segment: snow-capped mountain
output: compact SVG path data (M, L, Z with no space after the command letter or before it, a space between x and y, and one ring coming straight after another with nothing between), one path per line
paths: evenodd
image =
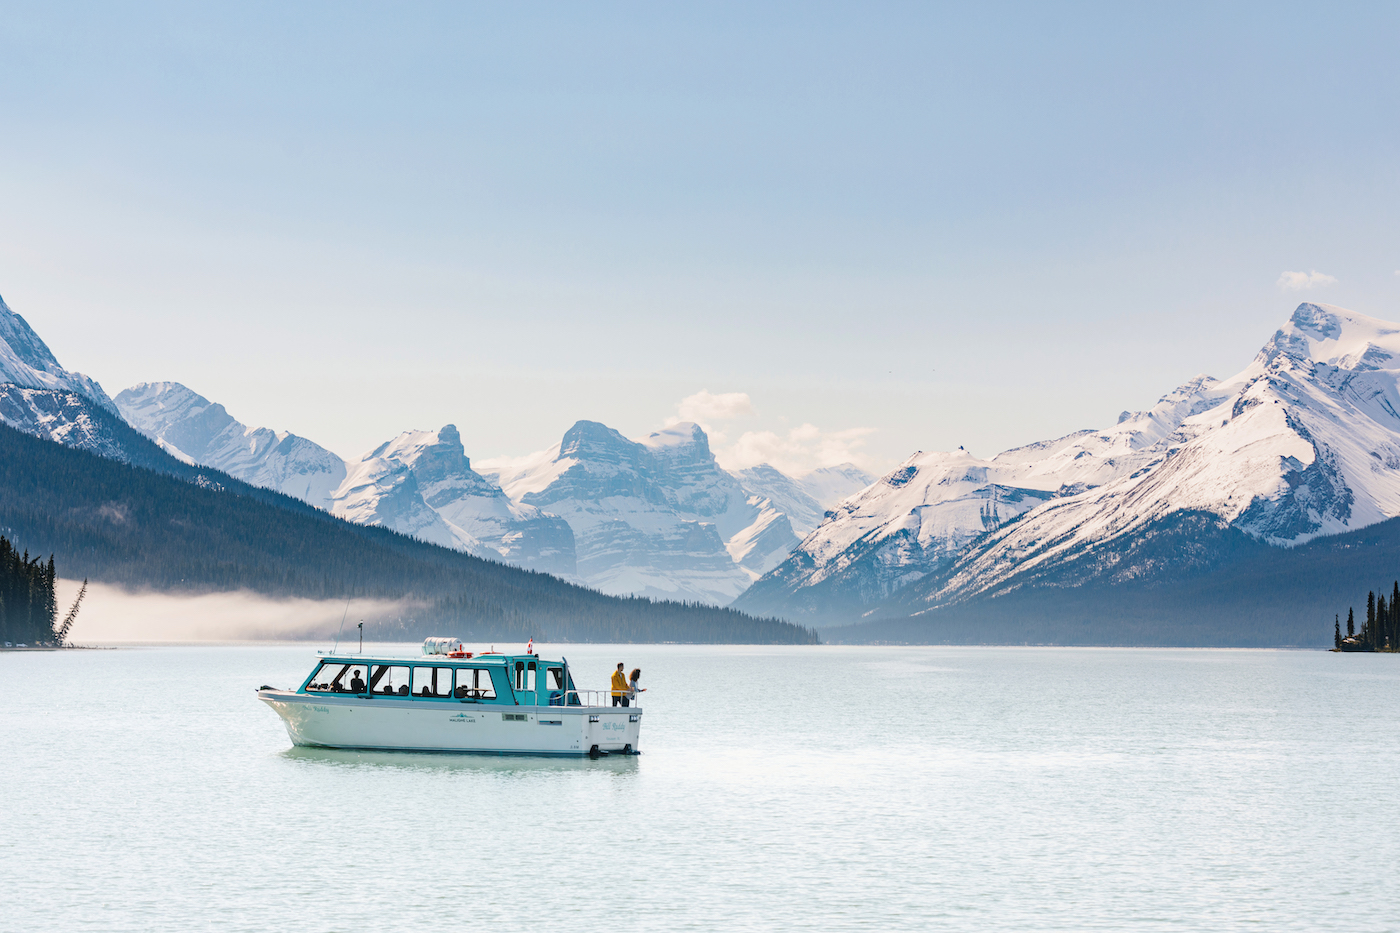
M116 406L97 382L82 374L65 370L27 322L0 299L0 421L27 433L113 459L149 465L150 450L142 450L118 415Z
M70 392L82 396L114 413L117 409L98 383L83 374L71 372L62 367L45 344L22 317L14 313L0 297L0 384L9 384L21 388Z
M139 384L118 394L116 403L125 418L172 455L188 463L214 467L253 485L278 490L354 522L390 528L429 542L529 568L567 576L574 573L572 533L567 524L532 507L512 503L500 489L472 470L456 428L450 424L437 432L407 431L356 461L345 462L334 453L298 435L243 425L223 408L176 382Z
M512 502L500 488L472 470L456 427L448 424L438 431L406 431L351 465L344 482L331 495L330 511L357 523L387 527L441 545L544 572L572 577L576 572L574 536L568 523L531 505Z
M697 424L682 423L634 441L597 422L580 421L566 432L559 445L505 467L498 474L500 485L513 500L558 514L574 528L579 578L604 592L727 603L744 590L751 581L786 557L797 540L788 518L768 497L755 494L716 464L705 433Z
M1242 373L1222 382L1202 376L1168 394L1151 411L1125 415L1109 430L1082 432L979 460L964 451L916 455L838 509L786 561L752 588L736 605L750 610L807 613L834 606L849 619L878 605L902 587L919 580L918 606L937 606L1009 589L1070 561L1083 568L1173 513L1206 514L1271 546L1289 546L1400 516L1400 326L1329 306L1303 304ZM1093 572L1128 579L1166 570L1105 557Z
M290 433L250 427L234 419L221 404L214 403L176 382L147 382L126 389L117 395L116 405L125 420L174 456L184 461L218 469L254 485L282 492L321 508L329 508L333 493L347 477L347 466L338 456L309 440Z
M850 463L817 469L801 477L788 476L766 462L751 468L739 470L734 474L749 491L770 500L774 507L787 516L794 531L804 537L820 524L827 511L849 496L874 483L878 479Z

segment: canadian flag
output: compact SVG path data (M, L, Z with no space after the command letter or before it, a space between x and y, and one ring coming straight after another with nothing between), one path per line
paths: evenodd
M528 642L527 647L526 654L533 654L533 638L531 637Z

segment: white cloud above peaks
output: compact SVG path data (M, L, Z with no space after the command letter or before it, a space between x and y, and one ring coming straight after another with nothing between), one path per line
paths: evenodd
M737 392L714 394L705 389L681 400L677 405L677 421L692 421L699 423L727 420L754 414L754 410L750 397L747 393Z
M737 470L767 463L790 475L803 475L817 468L851 462L864 468L869 468L869 457L861 451L867 437L876 431L872 428L857 427L838 431L823 431L808 422L783 434L772 431L747 431L732 445L716 452L716 459L724 469Z
M1295 291L1323 287L1336 284L1338 280L1332 276L1313 270L1309 272L1287 271L1282 273L1276 284L1281 288L1285 290Z
M709 435L712 445L725 443L727 436L717 423L754 415L755 411L748 393L737 392L714 394L705 389L677 402L677 415L667 417L664 423L667 428L682 422L695 422Z

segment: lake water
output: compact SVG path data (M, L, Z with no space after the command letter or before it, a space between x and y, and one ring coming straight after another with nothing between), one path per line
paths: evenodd
M1400 657L1257 651L970 648L567 646L579 686L601 686L616 660L644 669L643 756L586 761L294 750L278 718L253 696L257 684L292 685L310 670L315 648L260 645L0 654L0 930L458 931L887 930L1396 930L1400 921L1393 880L1400 868Z

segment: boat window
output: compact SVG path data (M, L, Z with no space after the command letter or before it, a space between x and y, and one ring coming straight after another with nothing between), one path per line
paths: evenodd
M377 694L390 695L408 695L410 691L410 668L406 666L376 665L373 669L370 684L370 692Z
M496 695L490 672L484 669L468 668L457 668L456 673L456 687L454 695L458 698L494 699Z
M564 690L563 669L558 667L547 668L548 672L548 689L553 690Z
M329 692L348 692L351 678L347 674L352 665L342 662L336 662L324 661L306 686L306 691Z
M437 667L415 666L413 670L413 678L412 691L415 697L450 697L453 689L453 672L451 667Z
M532 691L536 689L536 673L537 665L535 661L527 662L516 661L515 666L515 689L519 691Z

